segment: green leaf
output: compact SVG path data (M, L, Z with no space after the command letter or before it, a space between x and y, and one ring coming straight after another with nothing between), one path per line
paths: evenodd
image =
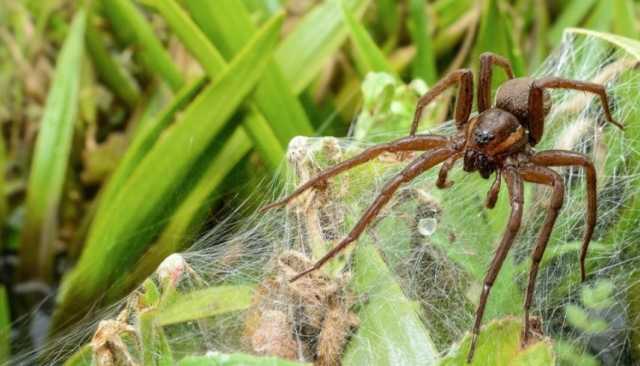
M212 84L192 102L176 123L169 128L151 149L107 207L108 211L97 215L89 233L85 250L76 267L68 276L60 293L60 305L54 315L54 332L81 316L101 297L101 305L118 300L132 289L117 286L122 282L135 284L145 278L148 273L133 281L127 277L178 204L188 192L191 170L202 157L232 114L254 87L265 68L276 42L282 18L280 17L269 22Z
M348 7L345 0L340 0L341 6L342 16L349 30L351 39L355 47L355 58L359 63L361 70L360 69L362 78L369 72L375 71L380 72L385 72L395 76L395 72L389 64L381 50L377 46L365 28L356 18Z
M274 57L283 72L288 85L294 93L298 94L307 87L320 71L328 59L333 55L346 39L348 33L346 25L343 23L340 9L341 1L327 1L318 5L303 18L296 27L279 46ZM371 0L343 0L348 9L355 14L361 14L369 4Z
M564 9L551 28L548 34L548 40L550 44L555 45L559 43L566 28L578 26L580 23L596 2L595 0L572 0Z
M614 20L612 26L613 32L619 35L636 39L639 37L636 14L633 1L629 0L613 0L613 16Z
M140 91L136 82L128 72L122 65L115 61L107 49L101 34L96 28L94 24L90 24L87 30L87 34L86 38L88 54L90 55L97 73L101 80L120 98L131 107L135 107L140 99Z
M72 142L75 122L78 108L80 81L86 19L85 10L79 10L73 21L58 57L55 71L42 118L33 157L27 191L25 221L22 231L20 251L20 274L23 279L38 278L47 282L52 280L58 212L64 184Z
M306 363L302 363L280 359L275 357L260 357L237 353L233 354L227 354L215 353L207 356L193 356L182 359L178 364L178 366L305 366L303 365L311 366L311 364Z
M572 304L568 304L565 308L566 312L566 316L568 323L581 330L588 333L600 333L606 331L609 327L607 323L603 320L598 318L594 318L590 317L584 309L576 305Z
M252 146L251 141L242 127L238 127L212 161L206 166L205 170L199 178L198 182L176 209L169 223L155 242L140 259L132 273L128 276L128 280L133 282L124 282L118 285L124 288L130 288L140 278L153 271L162 260L169 255L183 249L190 243L186 241L193 237L197 230L204 220L212 195L230 172L250 150ZM260 116L256 112L255 116Z
M87 345L82 346L65 361L64 366L92 366L93 352L92 348L90 344L85 344Z
M101 0L101 9L108 18L116 35L121 39L122 43L136 50L136 56L142 64L151 74L156 75L163 79L174 91L178 90L183 84L183 78L167 51L163 47L160 41L155 35L150 25L132 1L128 0Z
M301 104L297 99L286 79L284 73L274 61L270 61L264 75L257 87L253 99L257 108L268 122L283 146L287 145L292 138L299 135L309 136L313 134L311 123L308 119ZM215 2L205 2L197 0L187 0L185 3L190 13L208 37L221 51L227 59L233 57L256 32L258 28L252 23L251 15L242 2L234 0L219 0Z
M343 365L416 365L421 364L432 365L438 358L438 352L420 318L419 305L406 298L401 288L376 248L371 245L365 244L361 238L355 250L354 257L353 279L351 283L357 293L363 296L367 296L368 300L357 313L361 323L347 348L343 358Z
M251 304L253 293L253 287L247 286L217 286L193 291L183 294L179 294L168 304L159 310L155 321L161 326L186 322L211 317L225 313L238 311L247 309Z
M555 364L555 358L552 345L548 338L529 345L523 350L520 345L520 336L522 329L522 322L510 317L491 322L481 330L473 360L471 365L499 365L546 366ZM470 344L471 338L468 333L463 339L460 345L441 361L440 366L469 365L466 360Z
M436 68L436 59L431 36L427 26L426 5L425 1L419 0L410 0L409 14L410 16L409 24L410 34L413 42L416 46L416 54L414 58L412 72L413 78L421 78L431 85L437 82L438 76Z
M514 39L513 28L508 19L498 5L499 0L488 0L484 2L478 34L473 53L475 62L477 62L481 53L487 51L491 51L509 59L512 65L514 74L521 77L525 72L524 61L516 39ZM500 81L505 79L502 73L496 73L493 79L493 86L499 85Z

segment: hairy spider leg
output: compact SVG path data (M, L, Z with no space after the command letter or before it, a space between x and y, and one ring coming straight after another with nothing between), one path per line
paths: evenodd
M451 187L455 183L452 181L448 181L448 173L450 169L454 166L456 161L460 159L463 155L463 152L459 152L449 157L444 163L443 163L439 172L437 182L436 180L436 185L439 189L443 189Z
M506 73L509 79L513 79L514 76L511 64L507 59L503 57L490 52L486 52L480 55L480 64L477 97L478 113L481 113L491 107L491 96L492 76L493 66L496 65L502 67Z
M594 231L597 215L597 191L596 187L597 183L596 172L595 167L588 157L582 154L570 151L558 150L550 150L538 153L531 157L531 162L538 165L545 166L579 166L583 168L585 172L586 187L587 193L587 205L585 229L581 248L580 259L581 280L585 281L586 277L585 262L589 245Z
M449 147L442 147L424 153L415 159L410 163L398 174L389 180L385 185L378 196L361 217L358 222L347 236L319 260L310 268L294 276L289 282L293 282L309 273L318 269L344 249L351 243L358 239L369 223L375 218L401 185L412 180L422 173L445 160L457 151Z
M599 96L605 115L607 122L612 123L621 129L625 128L621 124L613 120L609 107L607 93L603 85L593 83L567 79L556 77L544 77L533 82L529 94L528 107L530 119L529 126L530 135L532 140L531 145L534 146L539 142L543 135L544 129L544 106L543 93L544 89L554 88L575 90L593 93Z
M485 207L489 209L494 209L499 194L501 183L501 171L497 169L495 179L491 186L486 198L485 203Z
M524 305L524 320L523 331L521 341L523 346L527 345L530 331L529 314L535 288L535 283L540 263L548 243L551 233L560 210L564 201L564 194L565 186L562 178L558 173L551 169L539 166L528 166L520 169L520 173L525 181L550 186L553 190L549 206L547 209L547 214L536 243L532 252L530 269L528 283Z
M448 74L429 89L426 94L421 97L417 103L410 133L410 137L415 135L422 116L423 109L437 97L450 87L457 83L459 84L458 93L454 117L457 129L462 130L464 126L468 121L472 108L473 102L473 75L471 70L467 69L459 69Z
M312 187L322 186L328 179L354 167L365 163L386 152L411 151L423 151L443 146L451 142L448 137L437 135L418 135L401 138L390 142L370 147L357 155L323 171L303 184L285 198L262 207L259 211L263 212L276 207L282 206L288 203L293 199Z
M522 179L516 170L512 167L505 167L503 174L508 188L510 199L511 211L507 227L505 231L501 242L497 249L484 280L484 284L479 303L476 312L475 322L472 331L472 339L466 362L470 363L473 358L478 338L483 315L490 291L495 280L520 228L523 210L523 184Z

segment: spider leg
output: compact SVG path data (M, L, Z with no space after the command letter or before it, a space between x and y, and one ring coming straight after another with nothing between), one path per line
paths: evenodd
M495 206L498 196L500 190L501 178L501 171L497 169L495 179L491 186L486 198L485 205L488 209L493 209Z
M522 218L523 208L523 184L522 179L516 170L510 166L504 169L504 175L510 195L511 213L507 227L503 235L502 241L498 247L484 280L484 284L479 303L476 312L475 322L472 331L472 339L470 349L467 358L468 364L472 361L487 300L492 286L510 249L519 230Z
M554 225L561 207L564 201L564 191L565 189L562 177L557 173L549 168L538 166L530 166L519 169L525 181L551 186L553 191L545 220L532 253L528 284L524 306L524 325L522 337L522 345L527 345L529 334L529 313L535 288L535 283L540 263L549 240Z
M436 185L439 189L443 189L451 187L455 182L447 180L449 170L454 166L455 162L463 156L462 152L455 154L451 156L443 163L439 172L437 182L436 180Z
M585 171L587 190L587 201L586 226L584 231L580 257L581 280L584 281L586 278L585 261L589 244L593 234L596 222L597 214L597 195L596 186L597 180L595 167L588 157L584 155L569 151L553 150L538 153L531 157L531 161L535 164L543 166L581 166Z
M454 84L459 83L459 87L454 118L459 131L466 124L470 115L473 103L473 75L471 70L467 69L459 69L448 74L427 91L427 93L419 99L414 116L410 133L410 136L415 135L421 118L423 109L437 97Z
M387 143L385 143L370 147L359 154L351 158L333 166L323 171L300 186L293 192L285 198L262 207L259 211L263 212L276 207L282 206L288 203L293 199L307 190L313 187L322 186L328 179L354 167L365 163L375 158L385 152L414 151L427 150L443 146L450 141L447 137L436 135L419 135L406 137Z
M414 160L398 174L386 183L381 192L361 217L349 234L319 260L310 268L294 276L289 282L293 282L307 274L318 269L359 237L368 225L379 213L384 206L392 197L395 192L402 184L410 181L425 171L442 162L456 151L448 147L442 147L437 149L424 153Z
M485 52L480 57L480 66L478 86L477 96L478 112L480 113L491 107L491 90L493 65L501 66L511 80L514 76L510 62L505 58L490 52Z
M607 121L622 129L624 128L621 124L613 120L610 112L607 93L603 85L595 83L560 78L558 77L546 77L534 81L531 86L528 103L529 115L529 128L533 144L539 142L543 134L544 128L544 116L545 118L544 105L543 90L549 88L569 89L593 93L599 96Z

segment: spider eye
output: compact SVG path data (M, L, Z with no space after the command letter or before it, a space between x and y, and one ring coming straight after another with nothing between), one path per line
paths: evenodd
M495 136L491 133L487 131L480 130L476 130L474 133L474 137L475 141L478 145L484 145L491 141L494 137Z

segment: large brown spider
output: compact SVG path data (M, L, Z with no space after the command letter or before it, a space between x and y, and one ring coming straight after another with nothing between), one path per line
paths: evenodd
M319 268L362 234L368 224L375 218L401 185L410 181L429 169L443 162L436 184L441 189L452 185L447 179L448 172L459 158L463 158L463 169L468 172L478 171L485 180L495 172L496 176L487 196L485 206L493 209L500 189L501 177L505 178L510 198L511 212L508 225L485 277L472 332L472 340L467 362L472 360L486 303L492 286L520 227L523 209L523 181L550 186L553 191L545 220L532 253L532 261L524 307L524 320L522 344L526 346L530 332L529 312L539 265L564 198L564 179L549 166L580 166L586 171L587 199L586 225L580 255L581 280L585 279L585 259L596 221L597 198L596 193L596 171L589 157L571 151L555 150L537 152L532 148L542 139L545 119L551 106L547 88L570 89L594 93L599 96L607 121L623 128L611 118L606 90L599 84L553 77L535 79L528 77L514 78L510 63L503 57L490 53L483 53L480 59L480 71L477 95L478 114L470 118L473 101L473 73L468 69L460 69L449 74L437 83L418 101L410 135L404 138L370 147L354 157L327 169L303 184L287 197L264 207L263 210L284 205L308 189L325 187L328 179L353 167L365 163L386 152L425 151L388 182L348 235L310 268L292 277L291 282ZM458 133L452 136L444 136L416 133L423 109L441 93L455 84L459 84L454 118ZM502 67L510 78L498 89L494 108L490 106L492 70L494 65Z

